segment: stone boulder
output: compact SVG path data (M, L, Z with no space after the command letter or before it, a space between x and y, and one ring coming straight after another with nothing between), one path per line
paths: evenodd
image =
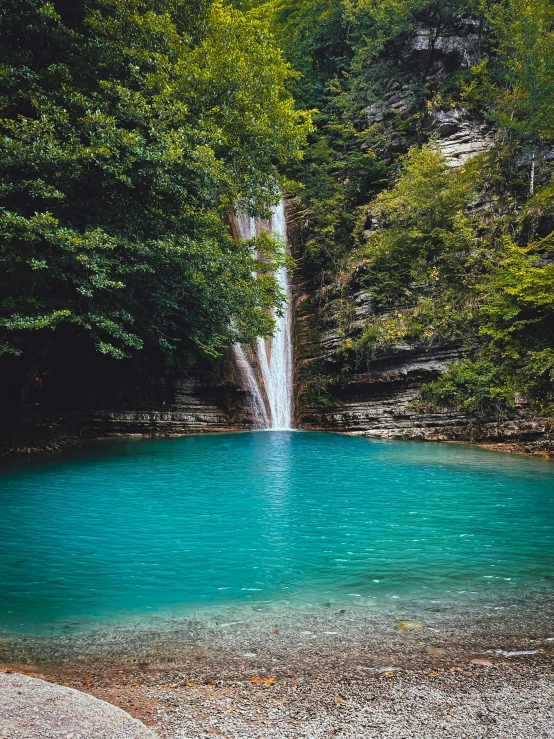
M89 695L70 688L52 684L42 680L23 675L0 672L0 737L8 739L155 739L158 735L123 710Z

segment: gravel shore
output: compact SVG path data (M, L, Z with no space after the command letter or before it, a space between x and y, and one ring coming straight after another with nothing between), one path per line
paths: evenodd
M323 679L291 678L277 680L255 676L247 680L194 684L189 670L183 678L182 666L172 669L144 669L138 677L127 670L66 667L41 676L88 692L125 710L151 727L161 737L168 739L209 739L217 735L223 739L328 739L425 739L429 737L507 739L552 739L554 735L554 674L551 665L508 664L495 661L490 665L469 663L461 667L415 671L383 670L371 675L352 674L350 679L334 679L326 674ZM115 739L119 733L90 734L90 739ZM62 734L52 734L52 739L61 739ZM0 730L0 736L12 737ZM51 735L35 734L43 739Z
M81 690L119 706L154 729L163 739L298 739L302 737L318 739L425 739L429 737L507 739L554 739L554 621L551 601L547 595L518 601L455 609L420 604L416 611L401 605L378 611L356 608L319 607L301 613L258 606L209 613L144 629L137 626L37 638L21 635L4 635L0 650L0 669L26 673Z

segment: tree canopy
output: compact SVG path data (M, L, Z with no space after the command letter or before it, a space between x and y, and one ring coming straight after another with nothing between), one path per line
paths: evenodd
M269 261L255 262L248 244L233 242L224 219L236 208L260 214L280 197L283 165L300 158L310 124L308 115L297 111L287 85L292 72L272 38L266 22L221 2L166 0L84 0L78 3L6 0L0 11L0 352L30 361L54 335L77 331L88 336L98 351L119 359L150 345L170 354L184 348L213 357L232 340L248 341L273 330L268 309L281 299L269 268L276 253L267 239L260 245Z

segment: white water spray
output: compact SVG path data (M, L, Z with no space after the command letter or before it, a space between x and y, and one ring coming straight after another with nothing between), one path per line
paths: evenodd
M257 339L257 356L261 375L258 379L242 348L237 345L233 348L239 369L252 398L252 405L256 420L261 428L282 429L291 429L293 419L293 373L292 350L292 321L290 308L291 294L287 270L283 265L275 274L278 284L286 299L281 315L276 315L274 334L269 340ZM282 201L272 212L271 225L271 234L281 238L286 247L286 222L284 205ZM245 240L256 236L256 221L248 216L240 215L236 220L239 236ZM259 382L263 383L267 400L267 405ZM263 413L259 405L263 406Z
M244 384L250 394L252 401L252 408L256 424L261 428L268 428L270 425L269 418L264 400L254 373L250 363L241 345L239 344L233 344L232 349L235 357L235 361Z
M290 305L291 299L290 288L286 266L279 268L275 275L279 286L286 298L286 303L283 309L282 315L275 315L275 325L274 336L269 340L258 339L258 354L263 378L270 408L271 428L276 429L290 429L292 424L293 371L292 364L292 331ZM273 210L271 222L271 234L279 236L286 245L286 221L284 207L283 201Z

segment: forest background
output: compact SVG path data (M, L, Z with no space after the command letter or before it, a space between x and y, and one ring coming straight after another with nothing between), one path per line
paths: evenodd
M323 404L330 389L384 354L407 343L428 348L451 343L460 346L461 356L439 380L422 388L422 406L453 407L481 416L501 418L516 412L551 415L554 410L554 184L551 179L554 154L554 4L545 0L460 1L387 0L277 0L228 4L206 0L97 0L69 1L7 0L0 9L0 355L4 416L11 419L31 397L37 373L48 378L49 392L74 404L93 404L106 387L117 389L119 405L154 379L194 366L217 367L231 341L248 342L273 330L268 308L283 305L271 271L281 257L278 243L260 236L255 244L263 259L252 258L252 243L233 241L226 221L232 211L264 216L284 191L287 195L299 266L308 276L321 323L333 323L343 340L334 370L313 361L302 383L306 397ZM452 117L488 126L491 144L481 155L453 167L441 151L438 123ZM366 294L372 311L359 321L355 298Z

